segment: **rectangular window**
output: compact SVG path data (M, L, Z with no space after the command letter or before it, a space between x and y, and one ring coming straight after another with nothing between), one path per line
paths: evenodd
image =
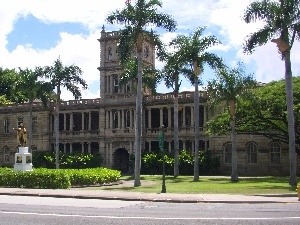
M113 128L118 128L118 111L113 111Z
M249 143L247 146L247 153L248 163L257 163L257 148L256 144L252 143Z
M7 118L4 119L4 125L3 123L4 127L4 134L8 134L9 132L9 119Z
M225 145L224 150L224 162L229 164L230 163L232 162L232 145L233 144L229 143Z
M21 123L23 123L23 118L21 117L20 116L17 120L17 128L19 128Z
M118 77L117 75L113 75L113 81L114 89L114 93L118 93L119 84Z
M270 149L270 160L272 164L280 164L281 158L281 148L279 143L277 142L273 142L272 144L271 142Z
M4 147L3 151L4 149L3 153L4 151L4 163L10 163L10 153L8 147Z
M34 134L38 133L38 130L37 117L32 117L32 133Z
M125 126L126 128L130 128L130 111L128 110L126 111L125 112Z

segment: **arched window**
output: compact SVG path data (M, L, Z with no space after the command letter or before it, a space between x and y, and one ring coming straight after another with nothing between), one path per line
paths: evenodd
M114 74L113 77L113 84L114 88L113 86L113 91L114 93L118 93L119 91L119 84L118 75Z
M114 110L116 111L113 111L113 128L118 128L118 111Z
M257 147L256 143L252 142L251 142L246 145L247 161L249 163L257 163Z
M2 162L6 163L10 163L10 154L9 149L6 145L3 149L3 157L4 161Z
M272 142L270 145L270 162L274 164L280 164L281 158L281 147L279 143L277 142Z
M232 162L232 146L231 142L227 142L229 143L224 144L224 162L229 164L230 163Z
M8 134L9 132L9 119L8 118L4 118L3 124L4 128L3 126L4 130L3 129L4 133L4 134Z
M110 46L108 49L108 60L111 60L112 58L112 48Z
M131 111L127 110L125 112L125 126L126 128L130 128L130 112Z

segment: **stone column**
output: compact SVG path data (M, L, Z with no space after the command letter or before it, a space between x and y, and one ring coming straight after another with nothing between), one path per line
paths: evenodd
M191 106L191 126L194 127L195 127L194 120L194 108L195 107Z
M163 108L160 108L160 122L159 126L160 128L163 124Z
M110 143L109 156L109 161L111 167L113 164L113 143Z
M171 108L172 107L168 107L168 128L171 128L172 121Z
M73 131L73 123L74 125L73 118L73 113L70 113L70 131Z
M148 108L148 128L151 129L152 128L151 125L151 108Z
M109 127L109 111L105 111L105 125L106 127L104 128L108 129Z
M110 125L110 129L114 128L113 127L113 114L112 110L109 111Z
M121 126L121 114L120 110L117 111L118 123L118 127L120 130Z
M81 153L82 153L86 152L84 150L84 142L81 142L81 146L82 150L81 148Z
M91 154L91 142L86 143L88 144L88 153Z
M121 128L125 129L123 128L125 128L125 122L124 124L125 119L124 114L125 116L124 111L124 109L122 109L121 112Z
M85 126L84 127L85 123L84 125L85 120L84 122L85 114L85 112L82 112L81 114L82 118L82 122L81 120L82 124L81 131L83 131Z
M66 131L67 130L66 127L66 113L62 114L64 115L64 129L62 130Z
M183 120L182 127L186 127L186 107L187 106L183 105L183 109L181 110L183 110L182 117L183 115L183 119L182 122Z
M91 115L91 111L89 112L88 123L89 123L88 126L88 130L91 130L91 122L92 118Z

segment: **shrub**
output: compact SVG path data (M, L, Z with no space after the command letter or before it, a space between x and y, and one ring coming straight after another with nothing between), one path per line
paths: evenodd
M108 183L116 181L122 176L120 171L99 167L101 168L81 169L53 169L39 168L32 171L27 172L19 171L13 171L13 169L3 168L0 169L0 186L3 187L30 188L59 189L66 189L72 186L79 185L83 186L87 185L100 184Z
M61 152L60 151L59 158L60 164L60 168L78 169L85 168L93 168L100 167L101 163L101 158L100 153L94 154L84 154L80 153L68 154ZM38 152L34 152L32 158L33 158L32 162L34 167L37 168L42 168L40 167L49 168L54 168L56 167L55 152L51 151L39 151L41 152L36 151Z
M199 175L215 175L219 173L220 163L220 158L212 156L209 152L199 151ZM162 174L162 170L163 160L162 155L158 155L157 153L152 152L142 155L142 162L141 173L146 174ZM179 173L182 175L193 175L194 171L194 159L192 154L184 150L182 150L179 155ZM173 175L174 162L174 158L168 154L164 155L165 165L165 173L169 175Z

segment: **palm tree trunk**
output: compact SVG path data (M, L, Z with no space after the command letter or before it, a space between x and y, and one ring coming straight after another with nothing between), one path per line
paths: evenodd
M175 84L174 99L174 137L174 177L178 177L179 175L179 140L178 135L179 137L178 119L178 81L178 76L176 76Z
M198 76L195 76L195 84L194 103L194 125L195 135L194 152L194 181L199 181L199 95L198 80Z
M283 55L284 56L285 66L285 73L286 93L287 111L289 142L289 149L290 171L290 177L289 184L292 185L297 185L297 178L296 174L297 170L297 163L295 147L295 130L293 104L293 86L290 56L290 51L286 51Z
M138 62L138 82L137 86L136 107L136 113L135 134L135 166L134 173L135 177L134 186L135 187L141 186L140 176L141 158L141 148L142 128L142 38L140 33L138 36L137 46Z
M56 165L56 169L59 169L59 110L60 92L60 85L58 85L57 88L57 95L55 107L54 127L55 137L55 151Z
M29 153L32 153L31 147L32 145L32 113L33 103L31 100L29 104L30 104L29 108L30 107L29 117L29 121L28 134L29 132L28 139L28 147Z
M232 151L232 158L231 162L232 164L232 168L231 181L235 182L238 181L238 177L237 162L237 157L236 140L235 122L235 102L236 101L232 100L230 102L230 111L231 119L230 123L231 127L231 133Z

